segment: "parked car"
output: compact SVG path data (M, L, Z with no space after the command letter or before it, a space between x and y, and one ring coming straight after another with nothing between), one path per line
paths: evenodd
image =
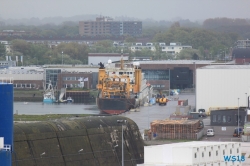
M241 137L239 136L243 133L243 129L239 127L240 128L235 128L233 136L236 137Z
M214 130L212 129L207 129L207 136L214 136L215 134L214 135Z
M206 114L205 109L200 109L198 110L199 114L199 117L206 117Z

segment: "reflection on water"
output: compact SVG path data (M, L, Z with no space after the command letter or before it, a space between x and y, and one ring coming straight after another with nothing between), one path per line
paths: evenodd
M99 114L100 112L97 106L96 105L76 104L72 103L66 104L44 104L40 102L14 102L14 113L31 115L35 115L52 114Z

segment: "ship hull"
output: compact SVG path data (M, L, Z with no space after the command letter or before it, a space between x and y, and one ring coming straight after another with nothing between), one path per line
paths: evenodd
M100 108L101 113L108 114L120 114L125 112L135 107L135 99L117 98L116 99L112 98L97 98L97 103L99 110Z
M50 104L55 102L55 100L51 99L45 99L44 98L43 103L49 103Z

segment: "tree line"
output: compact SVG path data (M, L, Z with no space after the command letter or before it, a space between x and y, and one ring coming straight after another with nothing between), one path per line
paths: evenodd
M201 26L195 25L196 26L183 27L181 22L172 23L171 26L161 26L157 28L153 28L149 25L143 29L144 34L143 35L148 37L146 42L164 42L168 45L172 42L180 42L184 45L190 45L193 49L182 50L178 55L167 54L161 51L160 47L156 45L156 51L152 51L145 49L140 51L132 52L126 47L122 48L113 46L113 40L100 40L92 44L94 45L89 46L85 44L71 43L61 43L56 47L50 48L45 44L32 44L20 39L11 40L11 46L13 51L7 55L12 56L20 56L22 55L28 64L60 64L63 57L65 63L72 64L87 64L87 57L88 53L120 53L123 48L124 53L128 53L132 56L147 56L157 60L164 59L217 59L229 54L236 41L240 39L245 39L250 33L248 32L250 20L238 19L217 18L205 20ZM51 25L49 24L41 26L10 26L9 29L31 31L42 37L62 36L62 37L78 35L78 24L71 22L66 22L61 25ZM142 42L140 37L124 36L123 38L123 42L128 42L129 46L136 42ZM0 58L4 60L5 52L4 45L0 44Z

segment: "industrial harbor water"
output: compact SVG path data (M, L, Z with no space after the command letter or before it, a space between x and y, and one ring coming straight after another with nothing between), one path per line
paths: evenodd
M41 102L14 102L14 113L17 114L21 115L22 114L31 115L35 115L54 114L99 114L100 111L98 109L96 105L92 105L76 104L72 103L68 104L44 104Z
M14 113L30 115L34 115L55 114L85 114L96 115L100 114L100 111L96 105L74 104L75 103L69 104L44 104L41 102L14 102ZM143 132L144 129L148 129L150 127L150 123L154 120L162 120L167 118L176 111L176 106L178 105L178 101L177 100L173 100L168 102L166 106L160 106L157 104L150 106L141 106L140 109L132 110L119 115L120 116L124 116L131 119L138 125L140 132ZM195 95L193 94L181 94L177 96L179 100L188 100L188 105L189 105L193 108L195 104ZM173 98L172 95L171 98Z

